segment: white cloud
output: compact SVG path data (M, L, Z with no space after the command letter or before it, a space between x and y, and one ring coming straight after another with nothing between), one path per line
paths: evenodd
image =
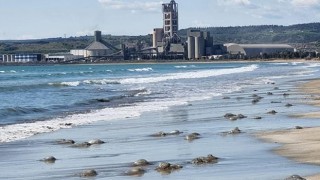
M99 4L100 3L107 8L114 9L123 10L127 10L133 13L137 12L138 11L157 12L161 11L161 6L163 3L163 1L144 2L140 1L136 1L130 2L123 0L98 0Z
M249 0L220 0L220 4L229 5L236 5L247 6L251 5L251 1Z
M291 3L293 5L297 7L306 7L319 6L320 2L320 0L292 0Z

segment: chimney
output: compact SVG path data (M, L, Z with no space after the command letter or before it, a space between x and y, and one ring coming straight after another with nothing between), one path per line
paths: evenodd
M101 32L102 31L96 31L94 32L95 36L94 34L95 38L94 40L97 42L101 42L102 41Z

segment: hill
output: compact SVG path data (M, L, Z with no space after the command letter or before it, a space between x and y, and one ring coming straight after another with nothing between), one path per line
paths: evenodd
M270 25L251 26L225 27L218 27L196 28L191 28L185 29L180 31L181 36L186 36L189 29L198 29L208 31L212 34L215 43L240 43L244 44L249 43L255 44L264 43L285 43L289 44L296 43L305 43L320 42L320 23L310 23L308 24L300 24L288 26Z
M288 26L268 25L255 26L221 27L193 28L183 29L178 32L184 41L186 38L188 29L198 29L211 32L215 44L232 43L251 43L255 44L260 43L281 43L292 44L296 47L301 47L305 48L306 46L310 49L320 48L320 23L311 23L307 24L300 24ZM56 38L33 40L0 41L0 54L17 53L21 53L25 52L32 53L45 53L68 52L72 49L83 49L89 45L93 40L93 36L84 36L80 37ZM137 36L120 36L104 35L103 40L114 46L119 48L122 43L137 47L146 47L152 45L152 38L150 34L149 35Z

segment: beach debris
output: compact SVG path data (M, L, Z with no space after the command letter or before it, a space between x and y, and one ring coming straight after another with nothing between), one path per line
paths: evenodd
M282 95L285 97L290 95L291 94L285 93Z
M157 133L150 135L153 137L163 137L173 135L178 135L184 133L178 130L173 130L175 131L167 132L169 133L161 131Z
M233 121L240 119L248 118L246 117L248 116L244 116L243 114L238 114L238 115L230 113L228 113L224 115L225 118Z
M244 97L237 97L236 100L240 100L244 99Z
M227 133L229 134L233 134L234 135L235 134L239 134L243 132L237 127L232 130Z
M105 142L99 139L96 139L88 141L89 144L93 145L104 144Z
M253 99L252 102L252 104L256 104L256 103L260 102L260 99Z
M87 148L91 146L93 144L91 144L87 142L82 142L84 143L74 144L70 147L79 148Z
M212 155L212 154L208 154L210 155L207 155L207 157L200 157L193 159L191 163L196 165L209 164L217 163L219 158Z
M255 117L252 118L258 120L262 119L263 118L259 116L255 116Z
M159 172L169 174L173 171L179 170L183 168L183 166L181 165L175 164L171 164L167 162L160 162L158 166L157 166L155 170Z
M272 110L267 113L269 114L273 114L273 115L277 114L277 111L273 110Z
M140 167L135 167L125 172L125 175L130 176L140 176L145 175L143 174L147 171Z
M283 103L281 101L271 101L272 104L276 104Z
M70 139L60 139L55 142L58 144L75 144L75 141Z
M274 87L274 90L279 90L279 87Z
M230 99L232 98L226 96L221 99Z
M288 103L284 106L288 107L292 107L293 105L289 103Z
M151 164L151 163L144 159L140 159L138 160L134 162L133 161L133 166L147 166Z
M305 180L307 179L300 177L302 176L297 175L293 175L283 180Z
M41 161L42 161L46 163L55 163L55 162L57 159L53 156L49 156L40 160Z
M80 173L80 177L94 177L98 175L98 173L93 169L89 169L91 170L84 170L84 171Z
M299 129L299 130L304 128L300 126L295 126L295 129Z
M273 95L273 93L271 92L267 92L267 95Z
M200 134L198 133L192 133L188 135L184 138L187 140L191 141L197 139L201 138L200 137Z

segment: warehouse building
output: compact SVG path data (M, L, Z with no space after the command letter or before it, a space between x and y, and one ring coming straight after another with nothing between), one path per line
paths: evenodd
M227 44L223 45L226 47L228 53L234 55L244 55L250 57L254 57L259 56L265 54L271 54L283 52L294 52L295 50L292 46L285 44L238 44L230 43L232 44Z
M24 63L33 62L37 62L42 60L42 55L40 54L31 54L25 53L27 54L8 54L2 55L2 62L7 63Z
M109 55L114 52L113 51L113 50L105 45L105 43L102 39L101 31L95 31L94 40L91 44L84 49L74 49L70 51L70 54L72 54L76 56L83 56L84 58L99 57L104 57Z

